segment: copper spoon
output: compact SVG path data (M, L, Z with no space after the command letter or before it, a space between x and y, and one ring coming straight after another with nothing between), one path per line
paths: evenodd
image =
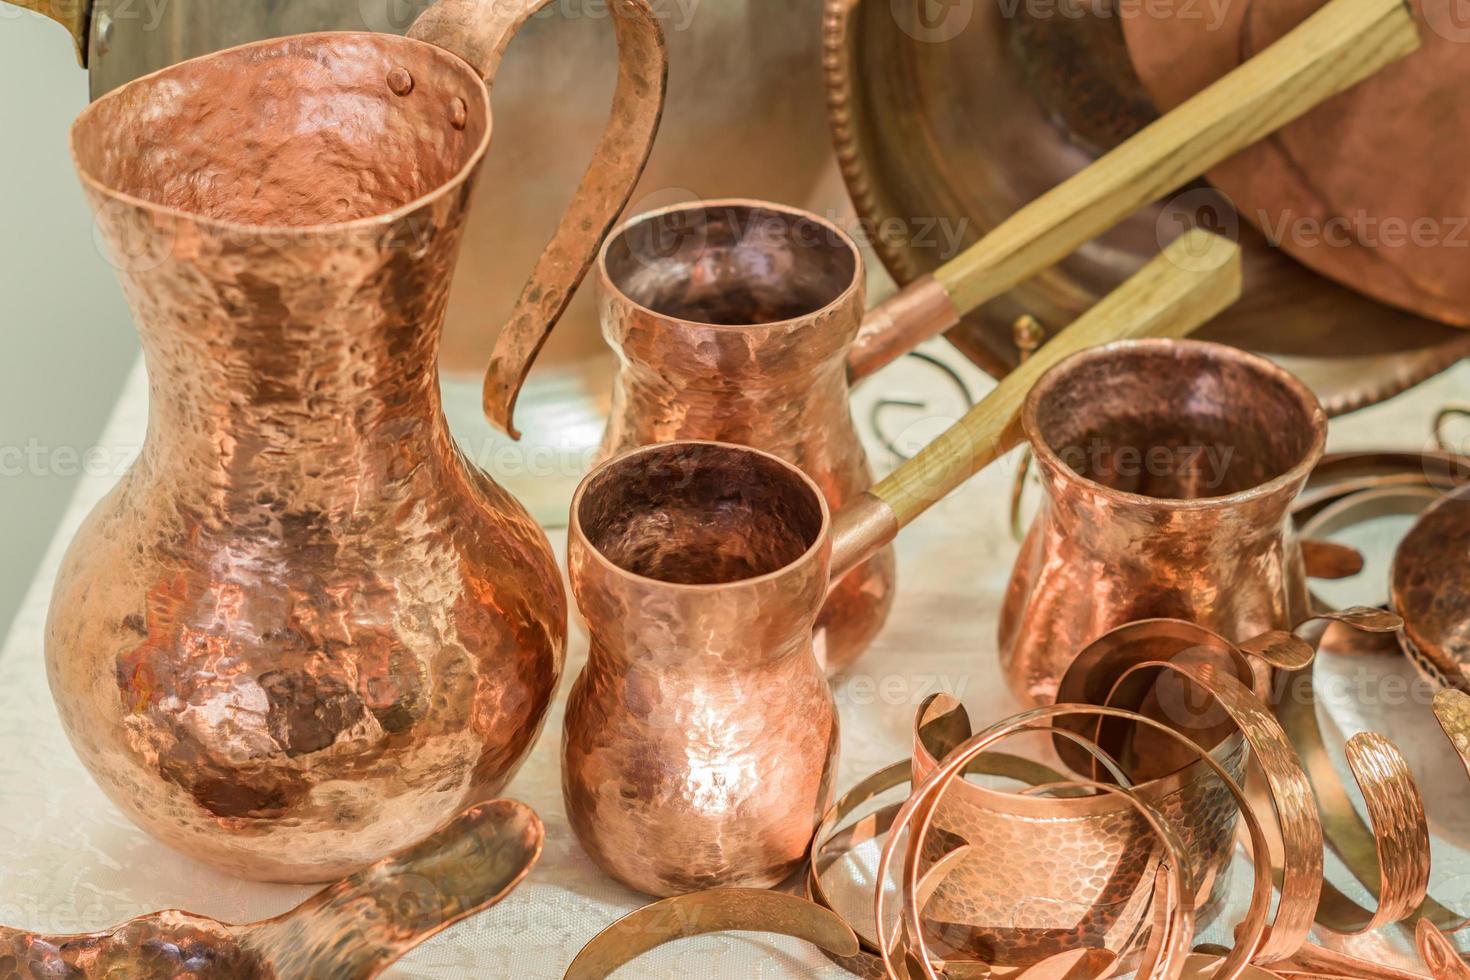
M522 803L501 800L470 808L431 837L324 889L284 915L248 925L231 925L185 912L166 911L138 917L110 930L85 935L51 936L0 927L0 976L21 976L145 980L272 980L296 977L329 977L333 980L367 980L378 975L407 952L450 925L495 905L520 883L540 857L545 829L536 814Z

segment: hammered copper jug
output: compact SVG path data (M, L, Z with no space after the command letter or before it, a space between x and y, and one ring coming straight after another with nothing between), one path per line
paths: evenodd
M83 762L122 811L167 844L237 876L284 881L331 880L418 840L468 805L497 795L535 742L562 668L566 625L565 592L547 539L522 508L455 450L442 413L434 363L468 199L490 137L489 79L513 33L545 0L445 0L423 15L409 38L359 33L309 34L246 45L169 68L125 86L88 107L72 129L74 159L139 325L151 384L149 433L137 462L77 533L56 582L46 641L50 679L63 724ZM661 32L644 0L623 0L613 18L623 55L611 122L600 150L501 339L496 371L520 379L520 352L533 350L562 308L638 176L657 125L665 70Z
M568 546L570 581L591 640L588 662L569 693L563 740L563 788L569 822L588 854L615 879L642 892L664 895L723 886L772 886L796 869L829 802L838 748L836 705L813 649L813 628L831 586L892 540L897 531L1021 439L1016 419L1029 386L1065 354L1123 336L1179 336L1195 328L1239 296L1239 249L1222 239L1194 231L1062 333L914 459L832 515L823 490L798 467L766 452L726 443L675 441L635 449L605 463L586 478L572 504Z
M1050 704L1075 653L1116 627L1138 620L1172 617L1205 627L1232 642L1297 625L1311 614L1304 557L1288 514L1326 446L1327 418L1315 396L1300 380L1263 358L1221 345L1196 341L1164 343L1142 340L1082 353L1060 364L1032 390L1021 418L1040 470L1045 498L1015 564L1000 618L999 645L1002 666L1015 696L1028 705Z
M849 388L1006 290L1044 270L1138 209L1373 72L1402 51L1380 47L1358 58L1344 59L1339 48L1356 32L1368 31L1359 12L1337 5L1328 17L1286 39L1129 140L1092 166L1029 203L974 246L865 314L861 253L848 235L816 214L754 200L719 200L676 206L636 217L609 236L599 258L599 295L604 336L619 358L604 455L655 442L685 439L726 441L766 450L804 468L837 508L871 484L871 473L848 408ZM895 575L893 555L885 550L838 586L818 622L816 650L825 667L835 672L855 662L881 628L891 605ZM1405 11L1397 11L1397 31L1412 41L1413 24Z

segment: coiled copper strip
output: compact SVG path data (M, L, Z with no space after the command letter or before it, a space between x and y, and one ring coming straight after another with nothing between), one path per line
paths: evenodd
M1276 706L1277 716L1288 735L1310 781L1325 830L1326 842L1357 880L1370 891L1380 890L1380 877L1384 886L1417 881L1420 865L1428 867L1429 855L1427 841L1421 854L1406 853L1399 847L1383 852L1379 838L1399 817L1381 813L1365 825L1335 770L1323 738L1317 716L1311 666L1301 673L1302 681L1291 685L1292 697L1281 699ZM1351 753L1348 763L1365 795L1406 799L1419 796L1407 767L1380 773L1354 767ZM1327 929L1354 932L1353 923L1367 914L1330 884L1325 890L1320 916ZM1426 894L1419 903L1393 922L1419 914L1448 932L1458 931L1470 922ZM1398 898L1386 890L1380 897L1380 907L1407 902L1407 895ZM1385 777L1397 782L1392 790L1377 785ZM1422 801L1415 807L1422 811Z
M1470 456L1441 451L1418 452L1386 449L1327 454L1318 464L1308 481L1307 488L1294 503L1292 513L1306 535L1306 524L1325 507L1336 501L1359 492L1391 486L1428 486L1438 490L1449 491L1470 480Z
M1373 832L1373 881L1362 882L1370 889L1380 893L1377 912L1369 913L1325 880L1316 916L1317 923L1341 935L1362 935L1413 916L1426 899L1430 870L1430 835L1423 801L1406 759L1393 744L1379 734L1364 732L1352 738L1347 745L1347 761L1364 798ZM1296 672L1310 667L1315 657L1315 647L1295 634L1268 635L1241 646L1281 670ZM1325 614L1308 623L1343 623L1365 633L1385 633L1402 626L1402 621L1392 613L1366 607Z
M1324 496L1321 504L1302 528L1303 535L1311 535L1313 540L1323 540L1348 528L1380 518L1393 516L1418 517L1444 496L1445 488L1437 486L1420 473L1410 482L1400 482L1399 478L1381 477L1378 485L1327 500ZM1407 653L1421 670L1432 675L1439 672L1406 646L1400 651L1402 637L1375 638L1360 632L1354 635L1334 635L1332 642L1335 652L1356 655L1390 655L1400 652ZM1314 609L1327 609L1331 606L1313 594Z
M834 907L821 878L843 854L887 834L902 806L896 802L843 827L851 816L882 795L910 781L912 762L905 759L874 773L845 793L826 813L813 838L806 880L806 895L812 901L829 910ZM1002 753L990 752L978 756L966 767L964 775L987 775L1012 779L1029 785L1032 791L1070 785L1061 774L1037 762ZM841 956L828 952L827 957L856 976L877 978L885 976L877 942L854 928L862 950L857 956ZM927 873L916 897L920 909L952 866L969 850L966 846L951 852ZM969 961L946 961L943 973L952 980L989 975L989 966ZM1087 752L1096 754L1104 768L1126 786L1129 781L1118 765L1080 735L1074 741ZM918 711L921 719L940 696L929 697ZM930 727L942 726L948 719L945 715L931 721Z
M1323 739L1317 715L1313 669L1309 664L1293 681L1289 697L1279 698L1274 709L1310 781L1328 845L1358 881L1371 892L1381 891L1378 914L1370 914L1329 884L1325 886L1318 921L1335 932L1357 933L1372 925L1424 916L1442 930L1455 933L1470 922L1426 893L1430 855L1427 821L1420 827L1424 806L1411 772L1398 753L1377 757L1382 766L1373 766L1361 750L1348 752L1348 764L1369 806L1369 823L1364 822L1339 778ZM1427 488L1385 485L1345 497L1318 511L1302 530L1316 537L1371 515L1396 511L1400 505L1411 505ZM1456 725L1453 718L1447 733L1453 742ZM1470 746L1469 720L1462 729ZM1380 751L1387 742L1375 742Z
M1153 807L1134 792L1118 786L1087 780L1076 780L1075 785L1121 798L1129 802L1148 824L1166 851L1167 860L1159 865L1159 875L1165 879L1156 886L1156 899L1162 898L1171 910L1165 930L1156 925L1143 961L1147 970L1139 973L1158 980L1175 977L1195 935L1193 904L1182 897L1193 894L1195 886L1185 845L1171 825ZM914 956L928 980L941 980L929 957L916 897L918 886L918 849L913 844L927 833L926 820L932 815L933 787L944 788L951 780L930 778L902 808L880 860L877 880L885 882L898 835L917 819L905 857L905 871L902 889L906 918L904 931L912 944ZM880 887L875 899L879 946L885 965L891 972L895 969L892 958L899 936L889 937L883 918L884 891ZM983 746L1005 737L1005 733L981 739L967 750L983 751ZM913 806L918 801L927 801L927 805Z
M1308 781L1286 735L1266 704L1239 680L1210 666L1173 661L1148 663L1129 667L1117 680L1105 703L1111 704L1127 680L1143 671L1168 670L1182 675L1209 693L1234 721L1253 750L1255 763L1266 779L1285 854L1280 900L1270 932L1253 958L1258 962L1269 963L1287 958L1308 940L1324 881L1324 834ZM1258 874L1268 862L1260 859L1270 851L1258 848L1254 850Z
M1381 893L1376 913L1365 917L1360 908L1331 886L1326 887L1316 920L1326 928L1343 935L1360 935L1415 915L1427 895L1430 871L1430 835L1423 801L1406 760L1393 743L1377 733L1363 732L1349 740L1346 750L1349 767L1360 787L1374 832Z
M839 915L797 897L761 889L726 888L688 894L666 899L630 913L602 931L581 950L564 975L565 980L602 980L625 964L658 947L683 938L723 931L765 932L798 938L838 955L855 955L858 950L858 939Z
M1206 761L1236 799L1248 829L1254 854L1269 854L1265 832L1240 787L1207 750L1162 723L1130 711L1090 705L1059 705L1023 713L967 740L904 804L880 861L878 880L885 880L896 842L902 831L914 820L906 861L904 894L910 933L920 911L911 902L916 891L917 851L928 832L935 804L963 768L968 759L1000 739L1024 730L1047 730L1043 722L1067 715L1088 715L1121 719L1145 725L1179 741ZM1263 932L1272 899L1272 880L1268 862L1257 861L1251 907L1242 929L1249 939L1237 946L1231 961L1222 965L1217 980L1230 980L1243 974ZM1148 975L1164 977L1176 976L1182 956L1174 945L1180 934L1178 926L1187 910L1176 910L1176 928L1167 931L1156 929L1144 962L1154 964ZM880 925L880 950L891 969L890 949L882 926L884 897L881 888L875 899L875 915ZM920 963L933 980L922 935L918 936ZM1173 871L1188 880L1188 867ZM1179 854L1176 850L1171 867L1178 867ZM1097 784L1079 780L1076 784L1090 787ZM1134 806L1148 806L1139 799ZM1179 894L1193 894L1187 887Z

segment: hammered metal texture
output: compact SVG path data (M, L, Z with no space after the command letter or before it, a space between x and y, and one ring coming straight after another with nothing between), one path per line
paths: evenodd
M565 598L548 540L515 501L457 453L440 409L434 358L472 180L489 138L486 89L468 66L432 45L386 36L331 33L254 44L177 66L123 88L88 108L73 129L73 154L142 335L151 389L149 436L136 464L77 533L56 582L46 642L49 673L62 721L79 755L114 802L150 833L187 854L241 877L287 881L329 881L420 839L468 805L495 797L533 744L558 681L565 645ZM406 96L389 88L396 69L413 79Z
M602 447L605 458L647 444L692 439L728 442L765 450L797 466L816 482L834 512L872 486L873 474L850 414L846 358L864 317L861 256L845 234L811 214L757 202L721 201L641 215L609 237L600 261L599 302L604 336L620 357L610 417ZM818 620L814 643L818 658L830 672L852 665L880 630L892 606L896 572L894 551L887 547L835 585Z
M1118 798L1048 799L993 792L971 783L956 782L935 808L934 830L924 843L923 867L927 868L956 846L969 845L970 851L942 881L924 911L930 940L939 953L954 952L1008 966L1028 966L1071 949L1092 945L1121 950L1149 916L1158 854L1153 830L1132 806ZM1197 879L1208 886L1195 902L1202 908L1214 905L1213 887L1224 886L1232 854L1237 803L1227 787L1200 762L1177 775L1140 786L1139 793L1179 831L1191 855L1198 855ZM1244 739L1232 736L1212 753L1238 783L1243 781L1247 758ZM915 754L914 781L920 784L936 767L935 760Z
M801 864L816 825L830 803L839 745L837 708L812 651L812 627L828 583L829 551L827 511L814 485L786 462L729 444L683 443L638 449L593 471L574 500L569 536L569 569L573 592L591 638L588 662L568 694L563 746L563 788L569 822L586 852L611 876L638 891L662 896L728 886L768 887L783 881Z
M1035 452L1046 496L1016 562L1002 612L999 635L1001 660L1012 690L1025 704L1051 704L1072 656L1112 628L1136 620L1166 617L1195 622L1233 641L1292 626L1310 614L1302 552L1287 515L1323 449L1327 420L1315 398L1300 382L1263 359L1215 344L1189 341L1161 344L1144 341L1087 352L1059 365L1032 390L1022 419Z

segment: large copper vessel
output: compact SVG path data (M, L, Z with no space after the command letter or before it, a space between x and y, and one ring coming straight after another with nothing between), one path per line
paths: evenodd
M1264 359L1222 345L1193 341L1169 344L1141 341L1085 353L1062 364L1034 388L1022 418L1040 470L1045 497L1016 562L1001 615L999 645L1003 668L1014 694L1025 704L1051 704L1075 653L1115 627L1140 619L1177 618L1203 626L1233 642L1277 629L1290 629L1311 614L1302 550L1289 521L1289 510L1324 450L1327 420L1318 400L1302 382Z
M164 842L236 875L308 882L337 877L419 839L469 804L494 797L533 744L561 673L566 627L564 590L546 537L516 501L458 453L442 413L435 365L449 285L475 177L490 140L488 77L513 33L546 0L448 0L421 17L412 38L352 33L302 35L230 49L147 76L92 104L73 126L74 159L141 330L151 387L149 435L137 463L77 533L56 582L47 635L47 665L62 721L81 759L123 811ZM637 178L657 123L665 66L661 32L644 2L620 2L613 20L624 57L608 136L503 341L513 350L533 346L588 263Z

